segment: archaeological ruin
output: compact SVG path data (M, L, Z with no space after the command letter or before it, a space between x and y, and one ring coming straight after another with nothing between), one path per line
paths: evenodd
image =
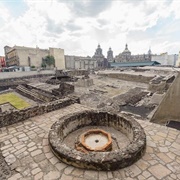
M180 150L179 141L180 137L179 128L180 107L179 100L179 72L171 68L152 67L140 67L138 68L128 68L96 70L92 71L84 70L52 71L28 72L15 72L1 73L0 82L0 179L7 179L11 180L20 179L42 179L46 180L57 179L83 180L122 179L179 179L180 175L179 166L180 162L179 155Z

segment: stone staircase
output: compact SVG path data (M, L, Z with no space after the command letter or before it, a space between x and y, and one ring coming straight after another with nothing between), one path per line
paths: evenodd
M19 85L16 87L16 91L24 96L34 100L35 101L41 103L45 103L46 101L45 102L43 98L38 95L40 94L37 94L37 93L30 90L24 86L23 85Z

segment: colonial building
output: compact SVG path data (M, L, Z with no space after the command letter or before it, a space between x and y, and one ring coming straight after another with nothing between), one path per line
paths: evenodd
M99 44L94 54L93 57L87 56L88 57L73 56L65 55L65 60L66 68L69 69L89 69L104 68L109 67L108 60L109 59L106 59L102 53L102 50ZM109 50L110 52L108 57L112 60L113 58L113 52L110 48Z
M110 62L114 62L113 52L111 48L112 47L110 47L107 53L107 61Z
M55 61L55 65L57 68L58 69L65 69L64 50L59 48L40 49L40 48L37 47L35 48L20 46L8 47L10 46L5 46L4 49L7 66L20 66L24 67L29 66L41 67L43 60L47 55L50 55L54 57Z
M151 61L151 54L152 56L151 51L150 49L147 54L135 55L131 55L131 53L128 48L128 47L127 43L125 46L125 50L121 53L115 57L115 62L142 62Z
M102 50L99 44L95 52L95 53L92 58L96 60L97 61L97 65L98 67L102 67L104 59L104 55L102 54Z

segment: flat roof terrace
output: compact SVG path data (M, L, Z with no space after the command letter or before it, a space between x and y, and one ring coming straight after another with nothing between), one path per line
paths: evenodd
M1 175L0 179L7 179L11 180L22 179L39 179L50 180L54 179L69 180L102 180L107 179L111 180L118 179L146 179L150 180L163 179L169 180L170 179L180 179L180 131L170 128L144 121L138 120L144 129L147 137L147 146L145 155L138 161L134 164L126 168L115 171L96 171L79 169L65 164L59 161L51 151L48 141L48 132L53 123L57 121L61 117L69 114L69 112L74 113L83 110L87 110L88 108L79 104L75 104L70 106L48 113L28 119L20 123L14 124L0 129L0 158L1 162L0 169Z

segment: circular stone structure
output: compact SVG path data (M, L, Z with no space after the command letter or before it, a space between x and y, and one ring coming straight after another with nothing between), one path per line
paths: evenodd
M53 124L49 132L49 136L48 137L50 146L52 151L59 159L65 163L76 167L88 169L101 170L115 170L126 167L132 164L142 157L145 151L146 147L146 136L143 129L138 122L131 118L123 115L106 112L100 112L92 110L84 111L68 115L61 118ZM105 132L98 127L108 127L112 128L116 131L123 133L129 139L129 143L124 147L119 149L111 150L111 148L105 149L106 145L111 146L113 138L113 133ZM78 141L83 145L87 152L85 153L76 149L76 142L73 147L66 144L64 140L68 135L72 134L78 130L84 128L89 128L89 130L82 134L80 136ZM95 144L99 143L95 141L101 139L102 144L95 147L94 143ZM76 139L79 137L71 138L72 139ZM101 135L101 137L97 137L97 135ZM97 127L97 129L93 128L90 127ZM97 152L94 150L98 148ZM93 132L93 138L92 137L92 130ZM93 145L91 142L93 141Z

